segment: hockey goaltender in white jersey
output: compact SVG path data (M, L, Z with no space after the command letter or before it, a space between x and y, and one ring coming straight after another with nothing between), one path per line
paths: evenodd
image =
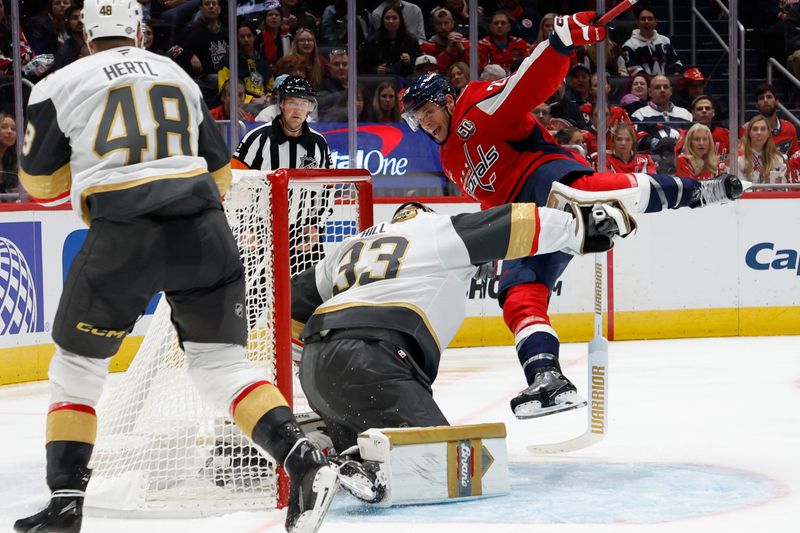
M218 198L226 193L230 185L229 154L219 150L216 144L203 141L211 134L206 130L217 127L204 105L199 87L172 59L133 47L119 47L81 59L48 76L34 87L28 106L39 111L27 127L22 154L31 149L34 138L49 149L39 152L22 175L25 188L33 198L49 205L65 202L71 196L73 210L86 221L112 213L117 218L145 213L185 195L188 189ZM112 194L129 190L129 195ZM146 185L158 182L155 189Z

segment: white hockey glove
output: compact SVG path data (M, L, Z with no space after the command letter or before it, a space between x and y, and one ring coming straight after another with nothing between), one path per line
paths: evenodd
M603 26L596 26L592 24L598 15L593 11L586 11L570 15L556 17L554 23L554 29L549 37L549 41L552 47L559 53L563 55L568 55L572 53L575 45L583 45L592 44L604 40L606 36L606 28Z
M623 204L619 202L606 203L596 203L592 205L582 205L573 201L567 205L575 217L576 224L573 238L566 252L580 255L604 252L614 247L614 239L620 236L624 237L635 231L637 227L635 219L628 213Z

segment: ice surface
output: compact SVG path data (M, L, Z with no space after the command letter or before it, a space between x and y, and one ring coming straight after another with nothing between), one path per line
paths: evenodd
M586 450L554 456L533 456L524 449L528 444L558 441L582 433L586 423L585 409L522 422L512 416L507 401L525 385L514 351L509 347L447 350L434 392L446 415L455 424L502 421L506 423L513 494L504 497L451 504L383 509L365 506L341 493L320 532L386 532L417 533L450 531L462 533L517 532L595 533L606 532L758 532L792 533L800 531L800 337L765 337L659 341L611 342L609 358L609 433L604 441ZM0 458L0 530L9 531L13 520L36 510L46 501L43 440L47 392L46 382L0 388L0 425L3 435ZM267 511L190 520L85 518L84 533L235 532L248 533L282 531L283 512ZM586 344L562 345L562 365L566 374L584 391Z

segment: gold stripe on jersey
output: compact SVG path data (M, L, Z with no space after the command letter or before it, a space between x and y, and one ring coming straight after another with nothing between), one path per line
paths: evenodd
M45 200L55 198L70 190L72 182L71 168L69 162L49 175L32 175L20 169L19 176L21 183L31 197L41 200Z
M67 441L80 442L90 444L94 444L96 438L97 420L96 415L80 411L68 409L64 409L50 412L47 416L46 442L61 441Z
M99 185L88 187L81 192L81 206L83 219L88 225L90 221L89 209L87 203L87 198L93 194L100 193L126 190L157 181L164 180L192 178L209 173L207 169L196 169L191 171L169 174L153 176L125 182Z
M418 307L407 302L393 302L381 303L359 302L348 302L342 304L324 307L316 310L313 315L321 315L338 311L350 308L363 307L395 307L404 308L413 312L421 319L437 346L440 353L443 349L441 343L426 314Z
M260 419L269 411L280 406L288 406L287 402L277 387L266 382L252 390L236 404L233 414L233 418L236 423L248 437L252 437L253 430Z
M230 188L232 180L231 165L227 164L217 170L210 172L220 192L221 198L226 195Z
M305 326L304 323L297 320L292 319L292 338L295 340L301 340L301 334Z
M521 203L519 204L512 204L511 215L511 228L508 249L505 256L506 259L510 259L524 257L530 255L533 248L533 243L536 233L536 205L532 203Z

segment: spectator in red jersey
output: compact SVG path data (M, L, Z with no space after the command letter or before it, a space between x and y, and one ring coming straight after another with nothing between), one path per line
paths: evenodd
M511 19L507 12L500 10L493 14L490 25L490 33L478 42L479 65L481 70L488 64L498 64L509 74L515 59L527 57L528 45L523 39L510 35L511 27Z
M649 82L648 76L642 72L632 76L628 82L625 93L619 103L625 108L629 115L634 113L639 109L647 105L649 96L648 94Z
M388 123L401 122L400 113L396 87L392 82L384 81L378 85L374 94L372 103L373 121L376 122L390 122Z
M450 34L454 33L454 20L452 14L445 7L433 10L432 17L435 33L431 38L425 41L420 44L420 53L437 57L447 48ZM463 40L463 35L458 34Z
M695 124L687 132L682 150L676 160L676 176L704 180L713 178L722 173L719 158L715 148L711 130L703 124Z
M415 37L407 32L403 16L397 8L389 7L383 11L381 26L361 47L358 53L359 72L365 74L408 76L413 70L413 62L419 54L419 45Z
M619 122L612 128L606 162L607 170L611 172L624 173L656 173L656 165L649 154L638 154L636 150L637 134L633 126L625 122ZM594 167L597 169L596 156L592 161Z
M453 87L455 88L457 97L470 80L469 66L463 62L455 62L447 70L447 74Z
M767 118L761 115L756 115L747 124L746 133L740 142L738 158L739 174L754 183L763 183L767 184L782 183L785 178L786 170L786 156L778 150L773 138L770 134L770 127Z
M266 0L266 11L263 26L263 31L261 35L262 41L263 57L268 63L272 64L285 55L289 53L291 42L291 35L289 32L288 26L284 26L282 22L281 5L278 0Z
M587 104L581 108L586 108L589 113L590 120L588 129L584 130L583 136L590 154L597 152L597 146L599 114L596 106L591 108L591 104ZM618 123L626 123L630 124L630 120L625 120L627 116L618 114L615 116L607 107L606 116L606 126L607 146L610 146L611 140L612 132Z
M788 157L795 153L798 149L798 141L796 129L788 120L780 119L777 115L777 106L779 102L775 88L769 84L761 84L756 91L756 106L760 114L768 123L772 138L779 151ZM745 123L740 130L739 136L741 139L747 128L749 123Z
M677 81L675 94L673 100L676 105L686 108L690 108L693 101L700 96L704 94L704 91L709 79L703 75L698 67L689 67Z
M786 183L800 184L800 150L792 155L789 159L787 164L786 179Z
M231 120L231 113L230 80L226 80L223 84L221 98L221 105L215 108L209 110L211 116L216 120ZM246 122L253 122L255 119L253 115L244 109L245 90L244 86L241 82L237 84L237 119Z
M716 114L712 98L706 95L701 95L692 102L691 110L695 124L702 124L709 128L712 134L713 140L712 148L719 156L722 162L726 161L729 150L730 136L729 131L725 128L715 125L714 120ZM683 134L676 145L676 155L682 151L685 139Z

